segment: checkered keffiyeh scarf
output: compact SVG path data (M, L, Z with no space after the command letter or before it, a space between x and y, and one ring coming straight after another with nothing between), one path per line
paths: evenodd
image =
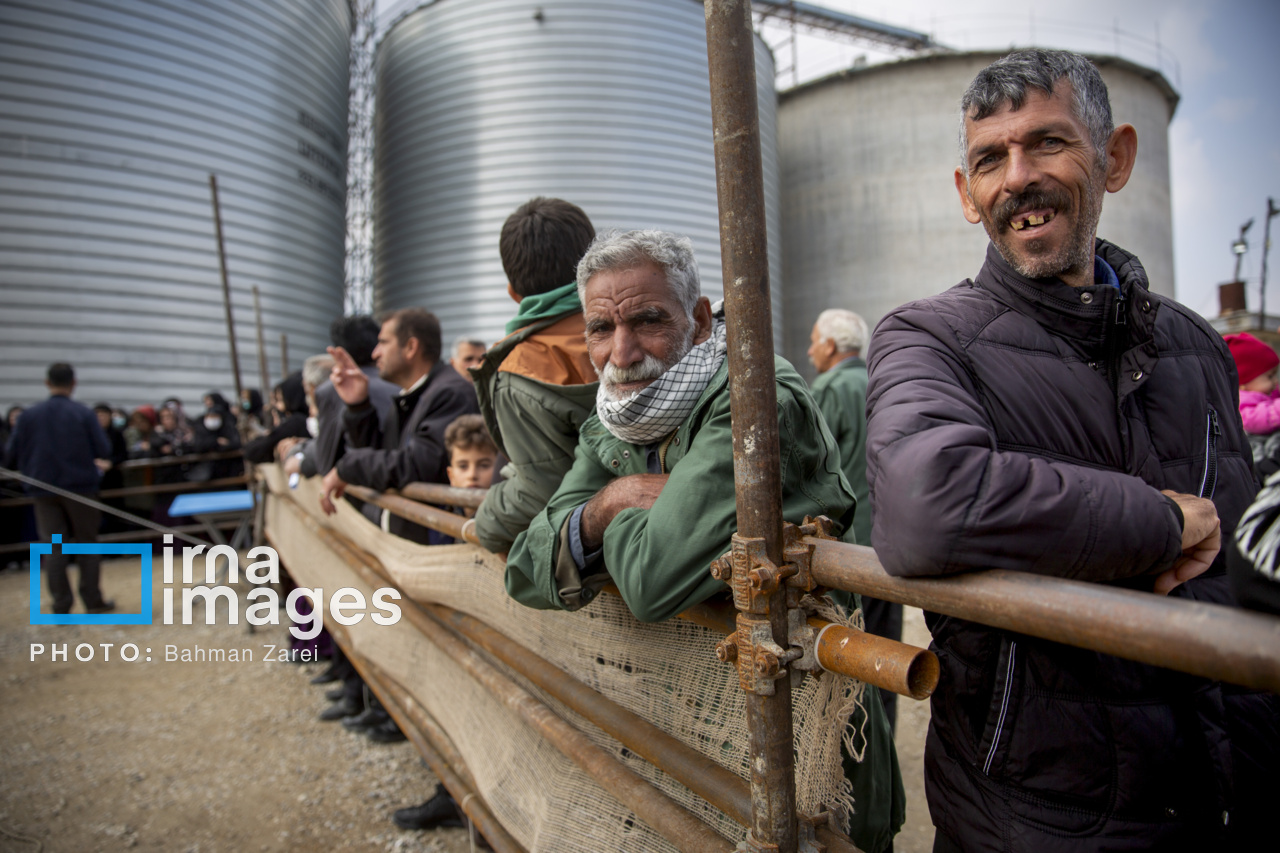
M678 362L650 384L627 400L608 399L602 385L597 397L597 414L609 432L620 440L639 445L651 444L674 432L691 412L705 389L726 358L727 343L722 300L713 306L713 324L711 336L704 342L695 346Z

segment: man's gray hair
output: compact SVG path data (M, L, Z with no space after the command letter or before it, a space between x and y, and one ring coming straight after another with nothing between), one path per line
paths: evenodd
M304 362L302 370L302 376L304 387L312 389L317 387L328 379L335 363L333 358L326 354L319 354L307 358Z
M591 244L577 266L577 287L580 300L585 301L586 284L596 273L631 269L647 261L662 268L687 317L691 320L700 294L700 280L691 240L687 237L656 230L643 230L629 231L612 230L599 234Z
M1014 110L1022 108L1030 88L1052 96L1056 84L1064 78L1071 84L1074 116L1085 124L1098 158L1105 163L1106 147L1114 129L1108 90L1096 66L1087 58L1068 51L1033 48L1014 52L989 65L978 74L962 96L959 138L961 168L967 177L969 173L967 142L967 120L979 121L997 112L1007 104Z
M452 353L453 357L457 358L463 346L479 347L487 350L487 344L481 339L463 336L456 339L453 344Z
M862 351L867 341L868 331L866 321L859 315L846 309L827 309L820 314L815 323L820 338L834 341L838 352Z

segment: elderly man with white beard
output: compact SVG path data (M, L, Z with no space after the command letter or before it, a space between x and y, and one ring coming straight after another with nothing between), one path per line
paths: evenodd
M729 549L736 514L724 314L700 294L698 273L689 238L658 231L608 232L597 237L578 265L577 282L584 311L588 354L601 379L595 412L582 424L574 464L545 508L515 541L506 566L506 588L511 597L532 608L576 610L591 602L606 583L614 583L634 615L642 621L662 621L728 588L709 574L709 563ZM805 516L825 515L849 530L857 500L841 470L839 452L804 381L784 359L775 358L785 520L800 524ZM903 818L901 786L888 725L879 702L868 702L868 740L872 745L861 771L852 773L859 808L851 835L859 847L872 852L887 849Z

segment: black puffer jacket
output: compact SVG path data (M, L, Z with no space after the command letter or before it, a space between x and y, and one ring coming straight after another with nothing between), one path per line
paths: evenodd
M1104 284L1074 289L1058 281L1031 281L1016 274L991 247L979 277L935 297L903 306L883 319L872 338L868 403L868 471L874 516L873 543L887 571L901 576L939 575L981 568L1002 568L1151 589L1152 575L1170 567L1180 552L1181 519L1160 488L1212 497L1228 535L1257 489L1240 420L1234 364L1220 336L1185 307L1147 292L1147 278L1136 257L1100 240L1096 251L1118 272L1123 291ZM1226 849L1244 841L1274 785L1265 767L1276 756L1280 708L1272 697L931 613L928 619L943 669L926 750L927 786L933 822L967 851ZM1174 591L1179 596L1230 604L1220 559L1209 572Z

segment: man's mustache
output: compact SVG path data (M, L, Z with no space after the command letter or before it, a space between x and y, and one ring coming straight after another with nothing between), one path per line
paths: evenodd
M658 378L666 371L667 367L661 360L651 354L646 354L643 360L627 367L620 368L608 362L599 371L601 380L607 385L615 385L643 381L651 381Z
M1055 216L1070 212L1072 206L1070 195L1062 190L1033 189L1024 192L1000 202L993 210L992 216L999 229L1003 231L1011 227L1011 219L1020 211L1043 208L1052 208L1055 212Z

